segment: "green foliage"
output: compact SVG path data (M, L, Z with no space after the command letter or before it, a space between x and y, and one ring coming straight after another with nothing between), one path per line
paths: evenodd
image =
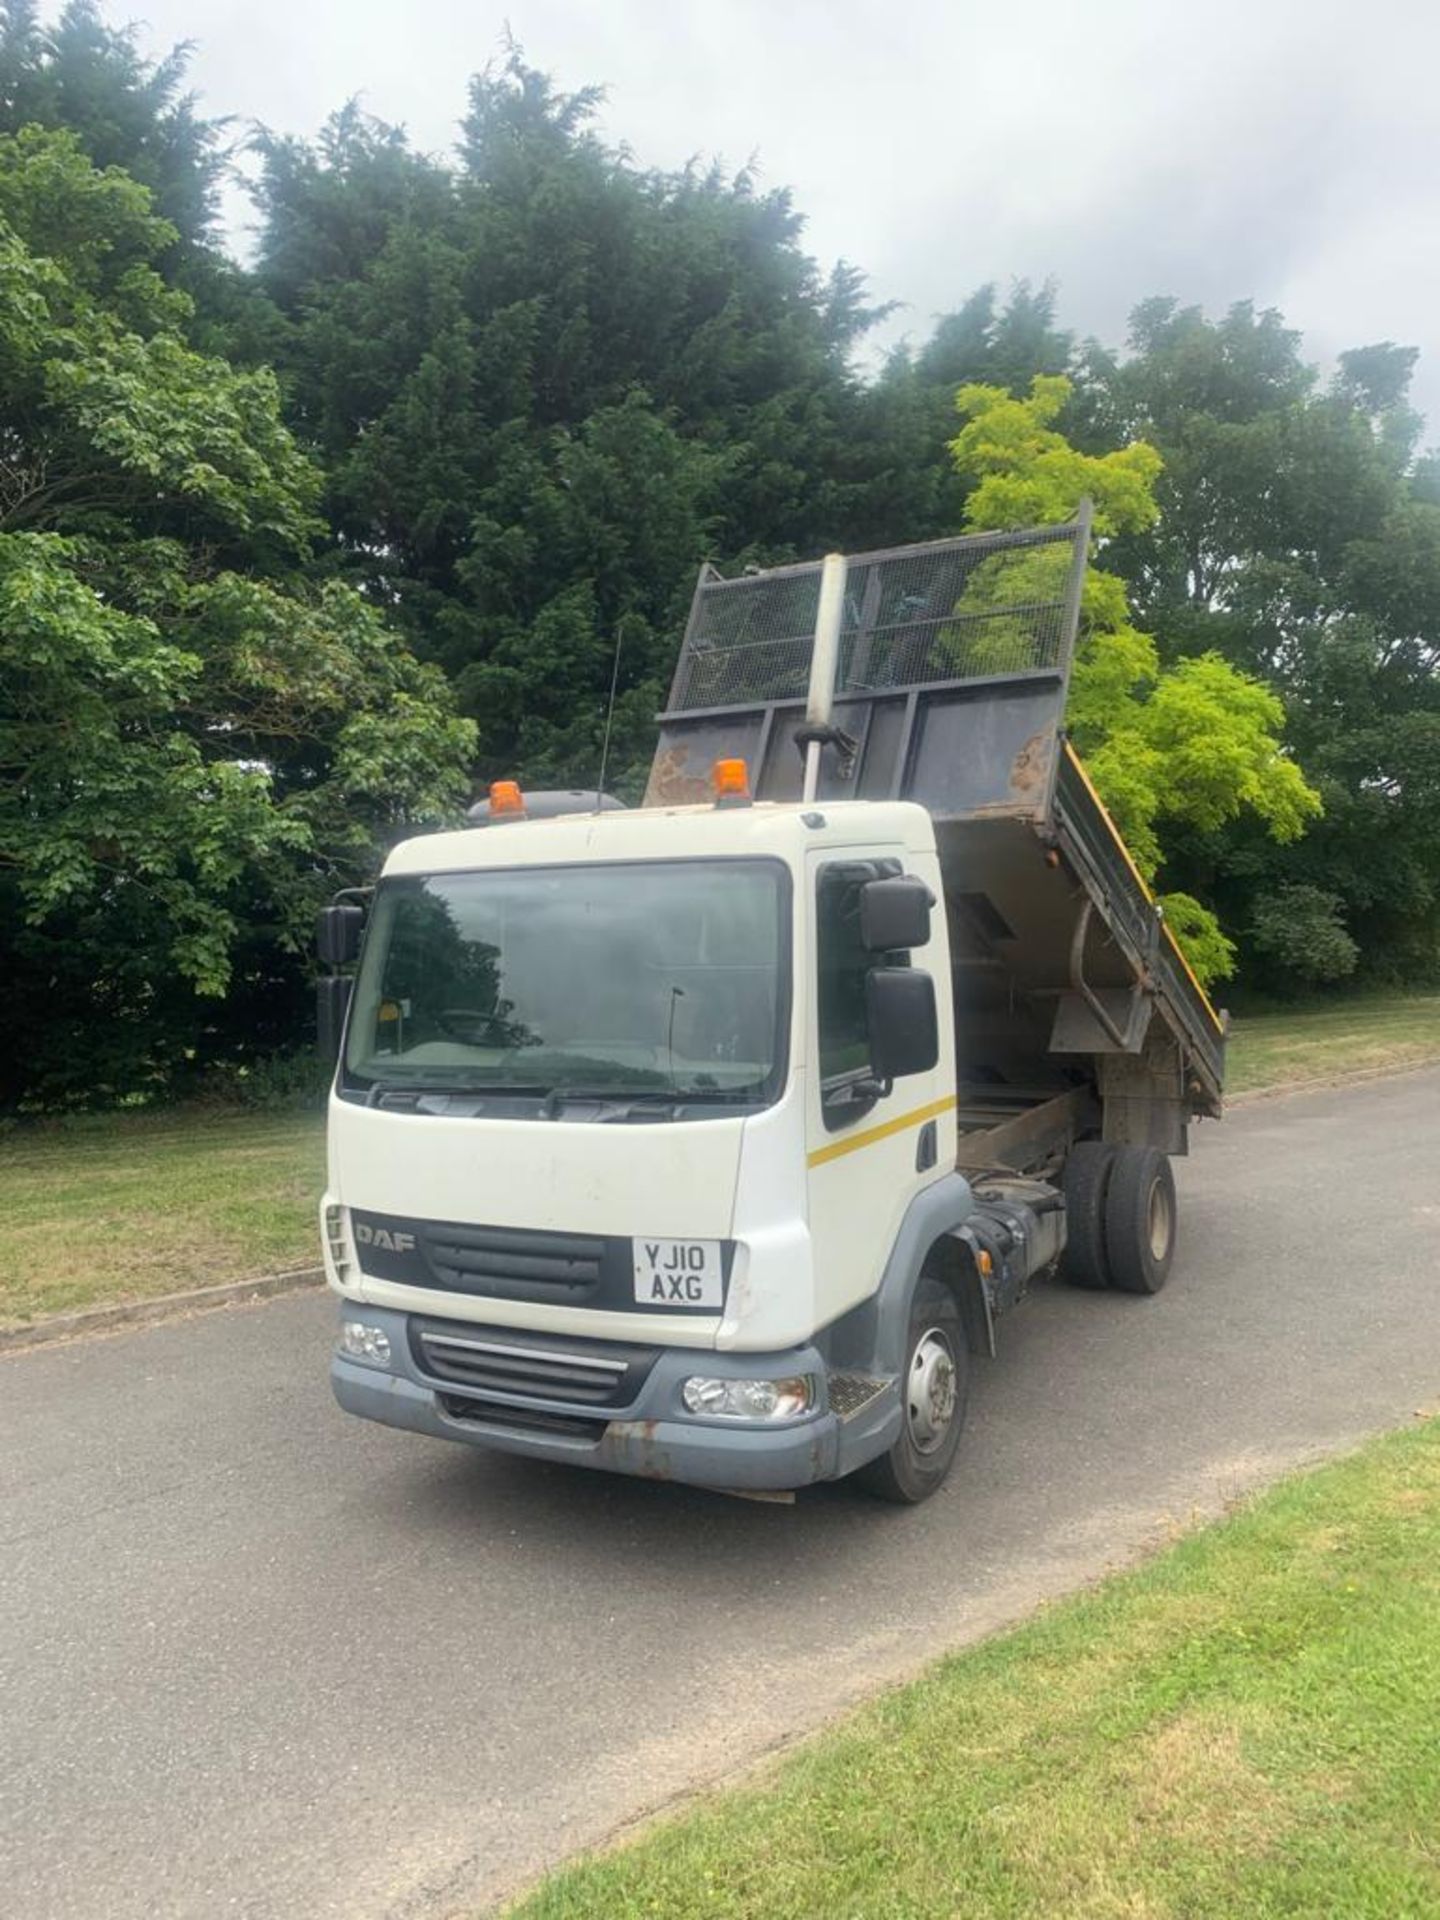
M211 1108L227 1116L242 1112L273 1114L322 1114L330 1092L331 1066L313 1047L305 1046L297 1051L261 1056L244 1061L225 1060L186 1083L182 1090L185 1103L200 1109Z
M761 193L749 172L644 173L593 134L594 91L561 94L517 54L472 82L457 168L413 154L400 134L347 109L316 146L265 140L260 284L288 323L281 356L295 420L327 465L327 509L346 570L394 607L417 649L443 666L478 725L483 772L572 784L595 778L616 637L622 640L614 766L621 788L636 784L700 560L784 558L866 538L875 522L869 503L892 484L875 453L885 428L847 358L873 316L851 269L822 278L799 248L800 223L785 193Z
M1249 810L1281 844L1295 841L1321 809L1320 797L1276 744L1284 716L1281 701L1260 683L1240 674L1215 652L1198 656L1132 680L1126 699L1105 703L1102 724L1097 726L1097 683L1114 686L1121 671L1092 631L1089 658L1077 672L1082 715L1075 734L1098 786L1122 823L1140 864L1152 872L1161 862L1157 824L1168 820L1215 833ZM1135 664L1138 650L1126 646L1121 660Z
M1286 745L1324 795L1324 816L1291 846L1256 837L1243 820L1171 840L1171 875L1215 901L1241 934L1243 966L1273 985L1280 978L1276 950L1256 943L1250 929L1275 923L1256 906L1294 885L1336 895L1363 973L1388 978L1435 979L1440 963L1440 496L1429 486L1433 465L1412 460L1419 421L1407 402L1413 351L1386 343L1345 353L1329 390L1323 389L1278 315L1239 304L1217 322L1167 300L1137 309L1126 358L1090 350L1078 377L1089 437L1144 432L1166 462L1157 490L1162 516L1151 529L1116 540L1113 556L1133 587L1138 618L1159 637L1166 661L1213 651L1265 682L1284 704Z
M852 442L866 474L860 546L886 546L944 537L962 522L969 483L945 452L954 432L954 405L957 388L978 383L1024 394L1035 376L1061 374L1070 366L1074 341L1056 324L1056 295L1051 283L1036 289L1021 281L1001 306L994 285L982 286L953 313L942 316L923 346L903 345L892 354L866 395Z
M36 0L0 0L0 136L38 127L69 132L98 171L122 170L129 181L147 189L155 212L166 224L166 238L155 259L165 285L188 295L195 309L184 329L195 344L254 365L274 353L274 317L239 267L217 245L218 194L229 164L233 133L227 121L201 118L185 83L191 47L183 42L156 63L140 54L138 27L107 25L95 0L71 0L44 20ZM58 229L46 227L41 252L55 252L61 239Z
M1343 924L1341 899L1335 894L1309 884L1283 885L1272 894L1261 895L1254 904L1251 935L1255 948L1275 965L1281 980L1296 980L1314 985L1332 983L1354 972L1360 949Z
M304 577L319 480L280 422L274 377L197 354L178 331L190 308L154 271L171 233L132 180L92 168L72 136L29 129L0 143L0 439L8 451L0 487L0 951L12 1015L34 1040L0 1068L0 1104L85 1100L165 1084L198 1053L282 1043L294 1029L310 911L329 886L367 874L378 831L440 817L462 794L473 729L455 714L440 674L414 660L351 586Z
M223 166L223 124L199 119L183 85L189 49L182 45L156 65L139 54L137 27L107 27L94 0L68 0L54 21L42 21L36 0L0 0L0 134L15 134L29 125L68 129L77 136L86 155L98 169L119 168L148 192L159 214L173 226L175 239L197 247L208 241L216 214L216 198Z
M55 535L0 535L0 656L15 717L6 729L0 804L0 862L13 871L27 924L41 927L69 906L101 895L135 899L135 916L167 930L165 961L203 992L223 992L234 925L223 899L249 858L266 859L296 839L288 823L271 811L266 773L230 760L207 764L198 742L168 725L174 709L190 698L201 673L199 656L163 639L154 623L117 610L79 577L86 550Z
M1071 381L1063 375L1035 376L1027 396L1016 397L997 387L975 384L960 388L954 404L967 422L950 447L959 472L976 482L966 506L967 524L978 529L1049 525L1074 515L1083 496L1092 498L1096 537L1151 527L1159 515L1153 492L1162 463L1154 448L1140 440L1098 457L1076 450L1054 426L1072 391Z
M1278 745L1285 712L1277 696L1213 651L1163 668L1154 641L1131 623L1126 587L1119 576L1092 565L1087 576L1067 720L1074 740L1143 872L1152 877L1163 863L1162 837L1168 824L1213 834L1248 813L1279 843L1294 842L1321 808L1320 797ZM962 387L955 402L966 423L951 444L952 459L973 485L965 510L967 524L979 530L1054 523L1073 516L1085 496L1092 500L1096 540L1148 532L1160 518L1155 492L1163 464L1155 448L1140 440L1102 454L1084 453L1055 427L1073 390L1064 376L1038 376L1023 398L985 384ZM1007 600L1055 600L1061 593L1064 550L1042 549L998 557L979 568L957 611L967 615ZM1211 911L1185 892L1169 896L1169 924L1198 974L1208 982L1233 972L1234 948ZM985 646L1003 649L1005 638L991 621Z
M1158 903L1170 931L1181 948L1194 974L1204 988L1231 977L1235 969L1236 946L1225 934L1212 910L1184 892L1171 892L1158 897Z
M148 194L117 170L95 171L72 136L30 128L0 140L0 414L9 450L0 496L0 526L95 534L175 535L208 543L219 554L294 560L317 534L318 477L279 419L278 391L272 373L235 371L225 360L194 353L180 333L194 309L187 296L166 286L155 267L174 231L151 213Z

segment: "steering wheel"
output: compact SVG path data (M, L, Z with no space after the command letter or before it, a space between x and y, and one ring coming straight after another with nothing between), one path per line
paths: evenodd
M472 1028L478 1026L486 1030L508 1028L509 1024L506 1015L466 1008L439 1009L434 1016L443 1030L463 1043L474 1044L465 1032L457 1031L454 1023L461 1023Z

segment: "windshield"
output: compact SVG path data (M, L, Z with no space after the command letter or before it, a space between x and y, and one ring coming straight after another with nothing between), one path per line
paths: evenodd
M349 1083L477 1092L653 1094L726 1103L771 1099L784 1061L781 1029L784 869L775 863L737 860L511 870L395 878L380 885L355 992L345 1054Z

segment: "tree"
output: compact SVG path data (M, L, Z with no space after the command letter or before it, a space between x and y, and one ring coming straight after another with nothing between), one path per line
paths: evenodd
M903 544L943 537L962 522L969 481L947 452L953 433L956 389L971 383L995 386L1020 395L1037 375L1064 374L1072 358L1073 340L1056 322L1056 290L1050 282L1037 289L1020 280L1002 305L994 284L983 285L956 310L939 318L927 340L917 348L908 343L893 351L867 395L857 427L857 447L867 471L861 547Z
M1152 878L1163 865L1162 839L1167 826L1180 825L1211 832L1248 813L1278 842L1293 842L1320 808L1320 800L1277 744L1284 711L1275 695L1211 651L1163 669L1153 639L1132 625L1124 580L1092 564L1087 574L1067 719L1072 736L1142 871ZM1072 516L1086 495L1093 501L1096 544L1153 527L1159 517L1155 494L1162 461L1153 447L1139 440L1102 455L1085 453L1070 444L1054 425L1071 394L1065 376L1038 376L1024 399L981 384L961 388L956 403L966 423L951 445L957 467L974 485L966 506L966 523L977 530L1053 523ZM1211 912L1186 893L1169 901L1172 928L1204 981L1232 972L1232 952ZM1058 582L1037 575L1064 565L1064 550L1041 548L1002 557L1007 565L1004 598L1055 599Z
M108 28L93 0L69 0L52 25L42 23L36 0L0 0L0 133L14 134L31 125L72 132L96 168L118 167L150 192L155 211L176 230L170 244L201 249L212 242L224 156L224 123L202 119L183 88L190 47L182 43L158 64L147 61L139 51L136 27Z
M1355 968L1360 950L1343 926L1339 896L1309 885L1290 885L1258 900L1250 933L1255 949L1275 964L1280 981L1289 984L1298 981L1310 985L1324 984L1347 977Z
M1361 970L1390 977L1433 978L1440 973L1440 618L1440 509L1426 462L1413 459L1419 424L1407 398L1414 351L1388 342L1342 354L1334 381L1324 388L1279 315L1239 304L1217 322L1167 300L1137 308L1126 357L1091 349L1080 377L1086 415L1096 436L1144 433L1164 455L1158 523L1117 539L1113 556L1133 586L1138 615L1171 663L1212 649L1267 684L1285 705L1285 739L1324 795L1325 815L1299 842L1279 844L1239 822L1169 835L1169 872L1213 899L1240 936L1246 974L1277 985L1279 947L1257 933L1318 890L1329 902Z
M637 784L699 562L715 552L743 561L787 558L865 535L871 490L866 396L847 359L873 315L852 270L822 277L800 249L800 221L785 193L761 193L749 172L647 173L601 143L593 131L596 91L564 94L517 53L473 81L455 167L416 156L400 134L349 108L333 120L318 146L265 141L259 280L288 323L280 361L294 424L327 469L326 512L338 536L338 564L395 613L418 651L444 666L478 727L485 771L577 785L596 777L615 643L620 640L620 715L611 761L623 791Z
M174 229L152 262L167 284L187 292L192 303L183 328L193 347L254 366L275 358L281 318L221 245L217 233L219 194L230 168L234 139L230 122L202 117L185 85L191 45L184 41L155 63L140 52L138 28L107 26L94 0L69 0L53 21L42 21L36 0L0 0L0 134L16 135L31 125L71 133L97 169L117 167L150 191L153 210Z
M184 1060L293 1038L310 910L331 887L369 872L378 834L441 816L463 793L473 730L455 715L440 675L416 663L351 587L307 580L320 480L281 425L274 377L195 354L182 337L190 303L156 273L175 231L151 211L149 193L116 169L94 169L72 136L31 130L0 139L0 860L0 951L12 1012L33 1040L5 1056L0 1103L101 1097L171 1082ZM246 983L263 1006L258 1021L245 1018Z

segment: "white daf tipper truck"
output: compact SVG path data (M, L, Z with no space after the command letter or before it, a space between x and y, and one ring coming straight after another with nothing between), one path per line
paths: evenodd
M1064 527L964 539L727 579L702 572L643 807L497 785L468 828L411 839L392 851L372 897L342 897L321 916L321 1032L337 1054L322 1223L326 1277L342 1299L332 1387L349 1412L422 1433L520 1454L742 1492L782 1492L853 1473L882 1496L916 1502L942 1483L961 1435L969 1368L1037 1277L1057 1268L1077 1285L1155 1293L1171 1268L1177 1218L1169 1155L1185 1152L1190 1119L1220 1113L1224 1034L1060 730L1089 535L1086 514Z

